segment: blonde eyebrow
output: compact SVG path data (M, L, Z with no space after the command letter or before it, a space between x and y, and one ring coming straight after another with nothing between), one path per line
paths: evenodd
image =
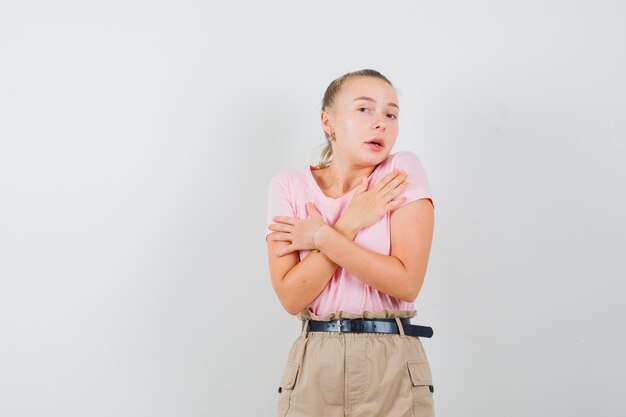
M364 100L370 101L375 103L377 101L373 99L373 98L365 96L361 96L353 100L353 101ZM395 103L391 102L387 105L395 107L399 110L399 106Z

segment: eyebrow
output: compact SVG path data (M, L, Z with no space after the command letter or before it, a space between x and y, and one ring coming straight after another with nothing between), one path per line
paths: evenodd
M377 102L373 98L365 96L361 96L353 100L354 101L363 100L367 100L373 102ZM395 103L391 102L387 105L395 107L399 110L399 106Z

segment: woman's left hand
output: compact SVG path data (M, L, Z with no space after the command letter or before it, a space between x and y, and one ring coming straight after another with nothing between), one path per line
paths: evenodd
M313 239L315 233L325 222L322 216L315 206L311 203L306 204L308 215L307 219L300 219L288 216L276 216L271 219L277 223L269 224L269 229L278 233L271 233L268 239L279 241L288 241L292 243L278 251L276 255L281 256L297 250L315 250Z

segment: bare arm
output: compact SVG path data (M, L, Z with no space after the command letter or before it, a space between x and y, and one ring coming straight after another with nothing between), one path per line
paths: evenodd
M404 197L393 200L406 186L406 177L401 170L394 170L377 183L372 189L367 190L367 180L364 176L347 210L343 212L334 226L324 225L318 229L319 224L324 219L314 206L310 206L309 217L305 219L283 216L273 217L280 224L272 224L268 227L275 232L269 234L267 238L271 280L273 287L283 306L289 313L295 315L310 304L323 290L339 266L343 266L360 279L353 271L341 264L347 257L355 255L362 259L371 255L378 255L378 264L383 257L386 265L377 266L377 270L392 267L390 258L359 247L353 240L359 230L372 224L385 214L396 209L404 201ZM309 250L314 248L312 238L316 236L315 231L328 234L325 247L318 247L322 252L311 252L300 262L297 250ZM328 255L336 249L341 252L336 255Z
M421 199L403 206L392 212L390 216L391 242L391 255L385 255L363 248L332 228L325 225L320 228L315 239L316 246L332 261L347 270L364 283L380 291L407 302L412 302L417 296L422 286L427 266L432 240L434 221L434 209L429 199Z
M268 239L268 252L272 285L283 306L290 314L295 315L307 307L323 290L334 274L338 267L324 252L311 251L305 258L300 261L297 251L283 256L277 256L276 251L289 245L289 242ZM344 219L340 218L333 227L326 226L347 241L352 241L356 235L357 231L350 227Z

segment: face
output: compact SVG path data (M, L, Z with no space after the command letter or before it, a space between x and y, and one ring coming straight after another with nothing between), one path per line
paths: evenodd
M397 96L392 86L380 79L371 77L355 77L345 81L335 98L333 106L326 112L322 112L322 126L329 135L334 134L336 140L332 142L333 152L333 159L338 158L346 159L357 165L370 166L376 165L386 159L395 143L398 132L398 118L399 112ZM381 146L371 144L372 141L379 141Z

